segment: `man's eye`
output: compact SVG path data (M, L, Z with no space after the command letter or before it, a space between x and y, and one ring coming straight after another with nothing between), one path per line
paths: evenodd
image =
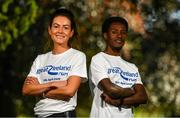
M112 34L117 34L126 35L128 33L125 31L119 31L121 32L116 31L112 31Z
M112 34L117 34L117 31L112 31Z
M124 32L122 32L120 33L124 35L128 33L126 31L122 31Z

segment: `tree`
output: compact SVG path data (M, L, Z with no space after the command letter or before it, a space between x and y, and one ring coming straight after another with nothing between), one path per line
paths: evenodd
M35 0L24 1L24 0L4 0L0 1L1 10L0 13L0 28L1 26L0 35L0 51L5 50L8 45L9 45L16 39L28 31L29 27L34 23L37 16L38 10L37 4L36 4Z

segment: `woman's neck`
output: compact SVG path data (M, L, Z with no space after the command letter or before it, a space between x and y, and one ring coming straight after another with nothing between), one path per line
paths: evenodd
M52 53L55 54L59 54L64 52L68 50L69 49L71 48L67 46L68 47L66 47L57 46L53 48Z

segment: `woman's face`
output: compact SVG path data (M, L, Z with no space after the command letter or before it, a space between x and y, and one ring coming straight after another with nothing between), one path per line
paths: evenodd
M125 40L127 37L127 30L124 24L122 24L118 22L115 22L111 24L107 32L108 33L104 33L104 36L108 47L111 48L116 49L120 49L124 46Z
M58 45L60 45L64 47L68 47L68 43L69 39L73 36L74 31L71 28L71 22L67 17L63 16L58 16L54 18L52 23L50 28L50 25L48 29L49 35L50 35L52 40L53 40L55 46Z

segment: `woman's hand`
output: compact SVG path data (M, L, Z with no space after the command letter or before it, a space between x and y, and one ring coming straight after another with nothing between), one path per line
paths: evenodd
M64 81L58 81L50 82L51 86L51 88L58 88L63 87L67 85L67 80L62 80Z
M26 77L24 84L31 84L35 85L40 84L37 79L37 78L32 77L28 77L27 79Z

